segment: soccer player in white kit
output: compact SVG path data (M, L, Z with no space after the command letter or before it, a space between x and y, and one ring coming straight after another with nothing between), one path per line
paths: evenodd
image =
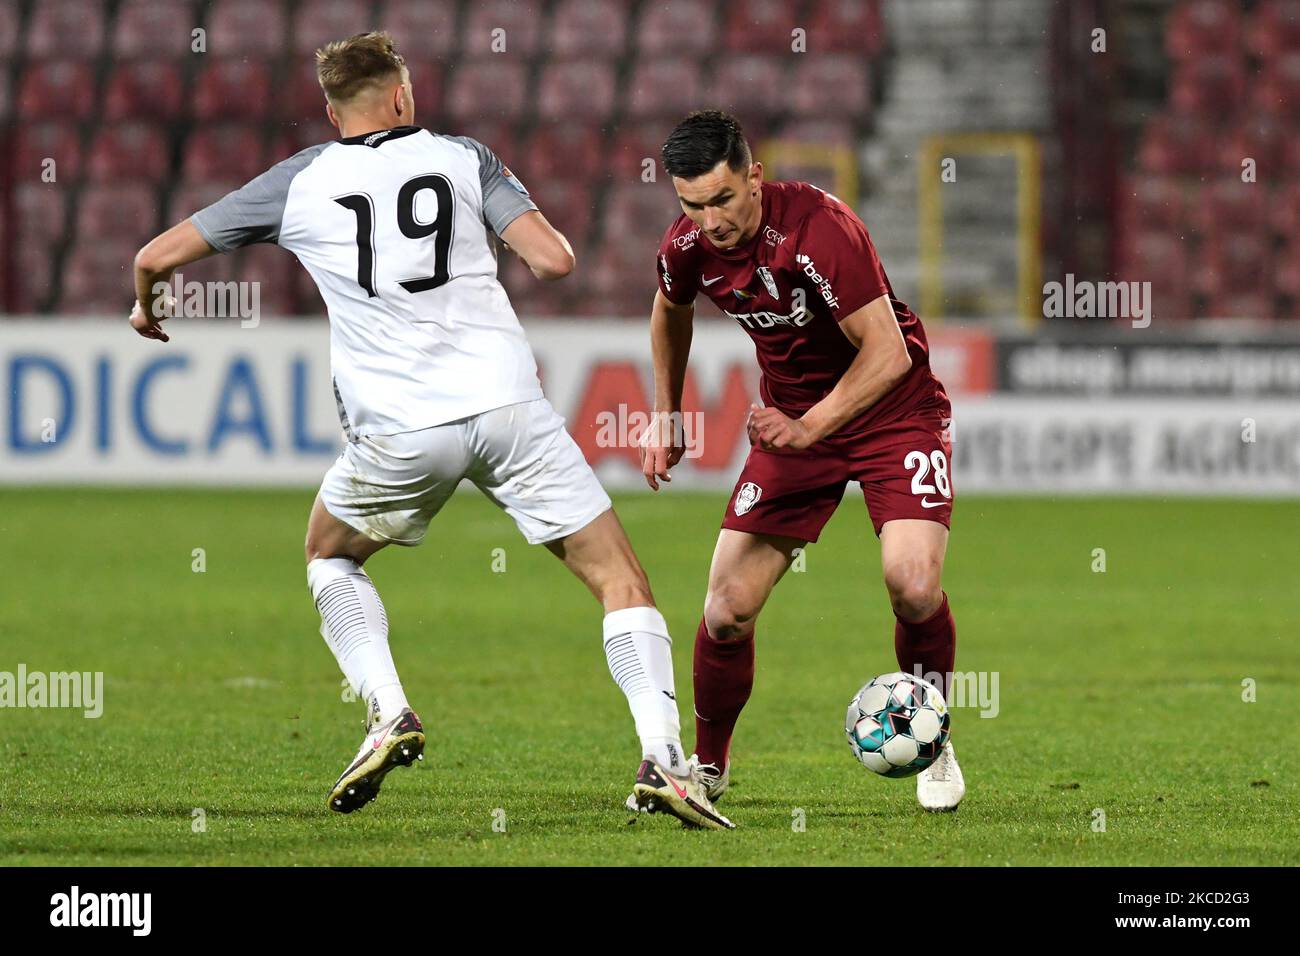
M642 800L697 826L724 829L732 824L714 810L681 745L668 629L610 501L542 390L528 342L497 276L493 232L543 280L560 279L575 265L569 242L546 221L522 185L489 149L471 138L436 134L415 126L409 74L388 33L368 33L328 44L315 54L328 117L342 138L305 149L152 240L136 256L133 326L143 337L169 341L160 324L170 307L164 287L177 267L256 242L275 242L295 254L317 283L330 315L332 381L347 445L321 484L307 527L307 581L322 619L321 633L368 711L366 735L356 757L329 791L328 807L346 814L374 799L387 772L423 757L424 729L407 700L390 652L386 611L363 562L386 544L415 545L460 481L467 478L514 519L527 542L545 544L593 593L604 607L603 641L610 672L627 697L643 750L634 788Z

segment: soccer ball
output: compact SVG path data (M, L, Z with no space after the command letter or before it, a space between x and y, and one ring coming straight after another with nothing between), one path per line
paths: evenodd
M948 741L950 720L947 705L938 689L927 681L901 671L876 677L861 688L848 705L845 728L849 744L856 758L870 771L892 778L911 776L925 769L939 757Z

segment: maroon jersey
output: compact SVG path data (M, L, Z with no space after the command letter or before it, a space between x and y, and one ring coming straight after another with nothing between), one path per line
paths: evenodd
M777 181L762 183L762 218L754 238L734 250L718 250L684 214L668 230L658 250L658 280L661 293L676 304L690 304L701 290L727 315L739 323L753 340L761 372L760 394L765 403L796 419L832 390L858 353L837 323L882 295L889 295L913 365L905 378L871 407L837 431L836 436L852 436L914 410L948 402L941 385L930 371L926 333L917 315L895 297L863 222L840 200L809 183Z

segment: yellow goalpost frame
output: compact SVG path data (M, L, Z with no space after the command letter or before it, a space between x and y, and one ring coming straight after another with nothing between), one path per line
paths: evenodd
M783 161L802 167L826 168L831 172L833 187L829 191L851 207L856 207L859 188L858 168L854 150L845 146L835 146L777 139L762 141L755 154L765 168L765 172L773 172ZM776 178L774 171L770 178Z
M924 141L918 159L921 312L927 322L938 319L943 299L942 259L943 243L943 218L941 161L962 155L1011 156L1016 160L1018 299L1021 317L1031 327L1041 320L1042 307L1041 292L1041 148L1036 135L1025 132L935 134Z

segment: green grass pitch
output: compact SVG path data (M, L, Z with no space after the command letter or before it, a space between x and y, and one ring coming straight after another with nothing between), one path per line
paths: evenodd
M310 492L4 490L0 671L104 671L105 711L97 721L70 710L0 709L0 865L193 864L893 864L1228 865L1300 863L1296 706L1300 699L1300 588L1295 584L1297 503L1269 501L966 498L958 502L945 579L959 629L957 670L999 673L999 715L958 707L952 729L970 789L958 814L928 815L916 805L914 781L879 779L855 764L841 731L845 703L867 678L896 668L877 543L859 497L848 497L801 572L787 575L760 620L757 685L734 744L733 789L719 805L740 827L732 833L686 831L664 816L632 820L622 806L640 756L624 701L605 670L597 605L546 550L525 546L509 520L474 493L455 496L418 550L388 549L369 564L389 610L395 659L429 736L424 766L392 774L377 802L346 818L326 811L324 794L360 742L363 706L345 700L305 584L301 545ZM690 654L724 495L669 492L616 499L673 632L685 741L691 746ZM1106 572L1092 572L1093 549L1105 548ZM1257 701L1243 702L1243 679L1255 680ZM494 548L504 549L505 573L493 572ZM195 549L204 548L205 572L192 571Z

